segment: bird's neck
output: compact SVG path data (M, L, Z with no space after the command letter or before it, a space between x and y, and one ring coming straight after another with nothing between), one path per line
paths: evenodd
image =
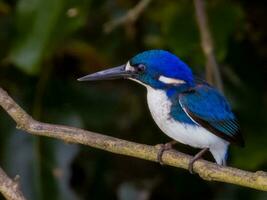
M151 84L151 85L154 89L161 90L165 91L166 92L168 97L170 97L174 94L177 93L181 93L186 91L193 87L194 87L195 83L194 81L187 82L183 81L180 82L182 83L176 83L176 82L172 84L170 83L166 83L159 81L154 84Z
M162 121L170 119L170 117L177 119L177 121L189 124L193 124L193 123L189 117L185 114L180 105L178 100L177 95L185 90L185 88L183 87L176 87L168 90L156 89L149 86L147 88L147 100L149 108L154 119L157 123L161 125Z
M189 89L193 87L191 84L187 84L171 85L163 84L160 86L155 87L144 84L143 85L147 88L148 92L151 91L161 91L170 99L174 97L172 96L176 96L176 95L189 90Z
M173 95L182 93L189 90L191 87L192 89L192 86L187 84L180 84L182 85L177 85L170 87L166 88L165 91L168 97L171 98Z

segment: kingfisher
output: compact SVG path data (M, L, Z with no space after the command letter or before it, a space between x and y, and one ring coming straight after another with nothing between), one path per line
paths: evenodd
M215 88L205 81L194 75L188 65L175 55L165 50L147 50L131 58L126 64L87 75L78 79L78 81L89 81L119 79L127 79L132 80L144 86L147 90L147 101L149 109L154 120L160 129L168 136L174 140L162 145L158 153L158 161L163 165L162 156L164 151L172 148L172 145L178 142L192 147L202 149L189 161L189 171L193 174L193 165L195 161L202 157L205 152L210 151L217 164L222 165L226 165L228 154L228 148L230 144L235 144L244 147L244 141L240 131L240 127L236 118L226 98Z

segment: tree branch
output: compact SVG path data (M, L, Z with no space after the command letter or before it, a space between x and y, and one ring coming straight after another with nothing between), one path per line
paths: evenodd
M56 125L40 122L35 120L30 116L0 87L0 104L3 108L14 120L17 124L17 127L29 133L39 136L45 136L62 140L71 143L76 143L85 145L111 152L118 154L124 155L157 162L157 154L159 150L159 146L153 146L136 143L88 131L77 128L60 125ZM225 182L261 190L267 191L267 173L262 171L258 171L254 173L230 167L220 166L204 160L199 160L194 163L194 171L200 175L204 180ZM188 155L172 150L164 152L163 159L164 164L179 168L188 169L189 162L192 157Z
M136 6L128 11L126 14L119 18L114 20L112 20L104 24L103 28L105 33L109 33L113 31L116 28L121 25L128 23L134 23L143 12L149 4L150 4L151 0L140 0Z
M206 78L208 82L215 85L221 91L223 91L223 86L220 72L219 67L216 61L216 58L214 52L214 46L208 24L208 20L206 15L204 1L202 0L194 0L194 1L196 16L197 23L200 31L201 40L201 44L204 54L206 58Z
M5 172L4 172L2 168L0 168L0 190L4 197L9 200L26 200L21 191L19 185L19 180L18 182L19 177L17 175L14 180L13 180L7 176Z

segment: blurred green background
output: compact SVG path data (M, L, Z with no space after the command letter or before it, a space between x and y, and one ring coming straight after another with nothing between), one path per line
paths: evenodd
M135 54L144 50L158 48L170 50L189 64L195 72L201 75L205 75L205 59L202 52L193 2L186 0L154 0L135 23L128 23L115 29L109 33L104 31L104 26L108 21L116 19L126 14L128 10L136 5L137 1L131 0L0 0L0 84L23 108L37 119L46 122L70 125L141 143L152 145L170 141L157 127L153 122L146 104L146 92L143 87L129 81L110 81L83 83L75 81L78 77L105 68L122 64ZM117 199L121 200L174 199L240 199L267 200L267 193L228 184L204 181L196 175L191 175L187 171L133 158L113 154L81 145L67 144L61 141L29 135L15 129L15 124L2 109L0 113L0 164L10 176L21 175L21 188L27 198L40 200L53 199L73 200L78 199ZM267 7L263 1L236 0L232 1L220 0L208 0L206 6L216 51L216 56L221 69L225 92L239 119L246 142L246 148L231 147L229 165L248 170L267 170L267 28L266 24L267 14ZM198 150L179 144L176 149L191 154Z

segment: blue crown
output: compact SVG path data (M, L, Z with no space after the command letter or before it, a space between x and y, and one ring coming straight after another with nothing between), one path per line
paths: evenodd
M147 67L148 73L153 74L162 75L167 77L172 78L183 80L189 84L192 84L194 79L193 80L193 75L191 70L186 63L185 63L179 58L173 54L167 51L163 50L149 50L138 54L131 59L130 60L130 64L133 65L143 64Z

